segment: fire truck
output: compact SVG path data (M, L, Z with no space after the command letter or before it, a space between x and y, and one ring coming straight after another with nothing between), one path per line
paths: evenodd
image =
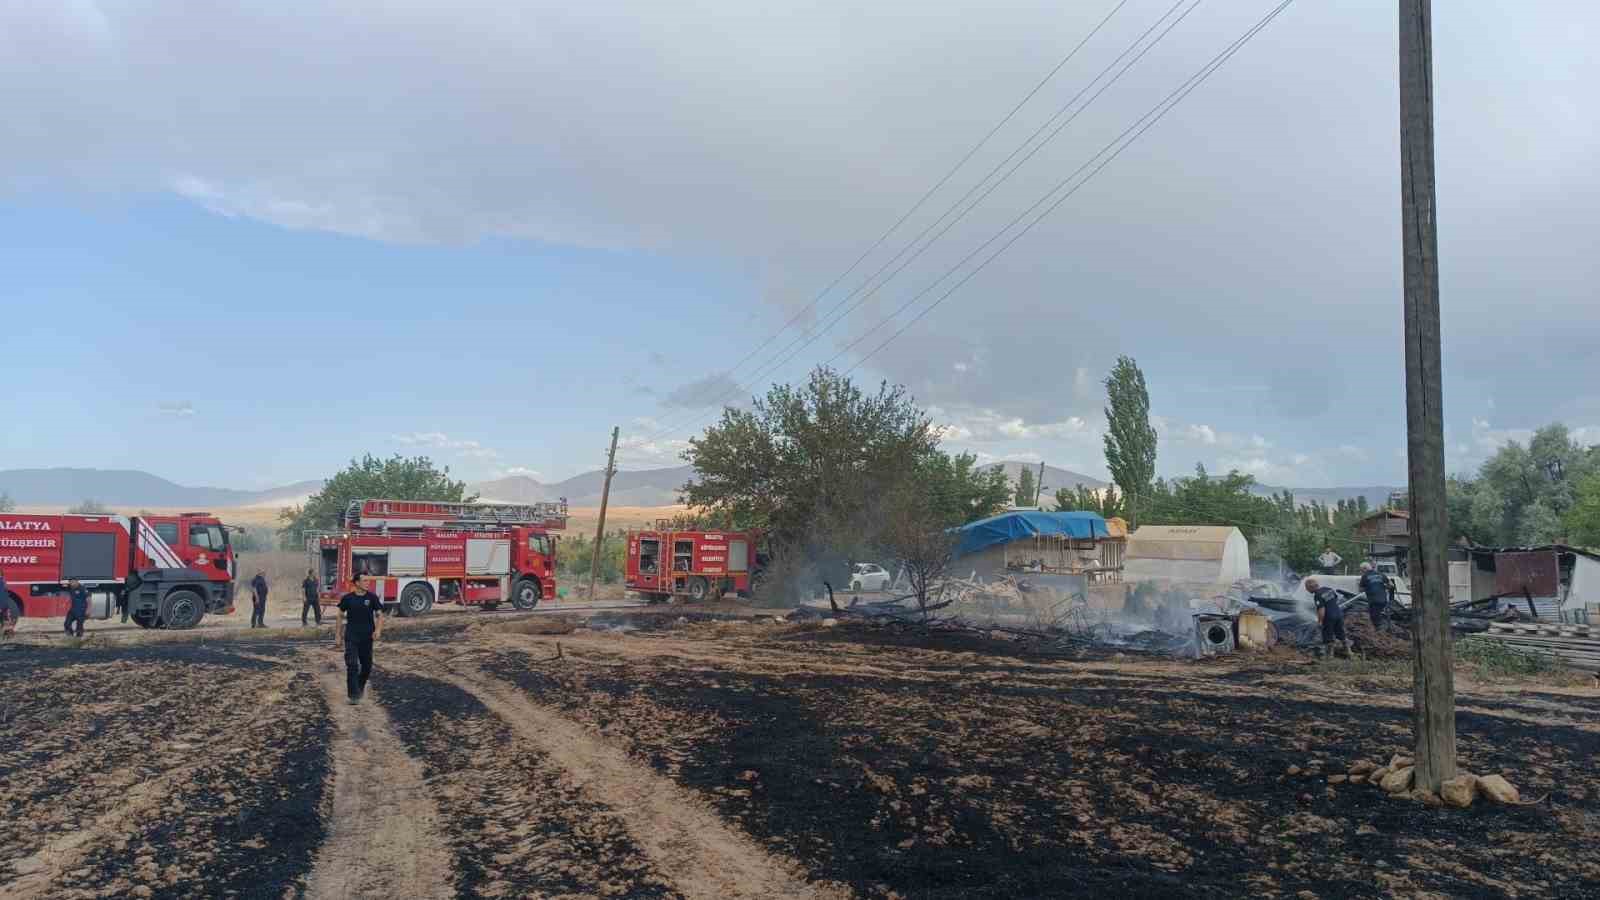
M752 577L759 572L760 561L755 552L759 536L757 532L671 530L667 522L658 522L655 529L629 533L627 537L627 556L625 566L626 588L655 600L684 597L696 602L718 598L730 590L742 597L750 594Z
M5 575L8 591L27 617L64 617L69 605L64 585L74 577L90 592L90 617L106 620L123 604L127 615L143 628L194 628L207 612L232 612L236 563L225 525L207 512L193 512L170 516L68 515L0 514L0 569Z
M423 614L437 604L461 604L492 609L505 602L520 610L530 610L555 595L556 536L550 532L565 530L568 516L567 501L526 504L502 504L429 501L355 500L345 509L340 531L309 535L307 544L310 568L319 574L321 601L334 604L355 576L389 608L406 617Z

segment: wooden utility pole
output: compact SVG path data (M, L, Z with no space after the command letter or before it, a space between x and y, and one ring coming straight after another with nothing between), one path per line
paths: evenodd
M606 516L609 499L609 492L615 471L615 455L619 433L619 427L614 427L606 467L595 542L593 548L591 574L588 597L590 603L594 603L604 541Z
M1456 776L1455 710L1449 611L1443 435L1440 317L1436 226L1431 39L1431 0L1399 0L1399 59L1405 348L1409 490L1409 569L1413 597L1415 786L1437 793L1442 782Z
M1045 464L1042 459L1039 465L1039 472L1036 481L1035 492L1033 506L1038 509L1041 506L1043 489L1044 489L1043 480L1045 469Z

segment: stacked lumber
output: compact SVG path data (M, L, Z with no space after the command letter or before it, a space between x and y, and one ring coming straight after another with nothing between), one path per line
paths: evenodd
M1544 623L1492 623L1488 630L1475 636L1473 640L1492 640L1505 646L1526 652L1541 653L1557 657L1571 667L1600 671L1600 627L1584 625L1564 625Z

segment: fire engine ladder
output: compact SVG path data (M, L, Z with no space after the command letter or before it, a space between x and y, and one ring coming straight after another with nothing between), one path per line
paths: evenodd
M420 518L436 520L440 525L474 525L487 527L520 524L544 524L556 519L564 524L568 516L568 503L563 499L559 501L540 502L531 504L508 504L486 503L352 500L345 511L345 522L369 528L386 527L394 520L414 521ZM388 502L405 507L388 514L384 507ZM364 511L365 504L378 504L378 509L369 514Z

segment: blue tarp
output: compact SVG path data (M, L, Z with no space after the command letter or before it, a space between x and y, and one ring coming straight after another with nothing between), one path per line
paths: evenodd
M1039 535L1053 535L1082 540L1109 537L1106 521L1097 513L1083 511L1063 512L1014 511L980 520L955 529L959 539L956 550L957 557L977 552L989 547Z

